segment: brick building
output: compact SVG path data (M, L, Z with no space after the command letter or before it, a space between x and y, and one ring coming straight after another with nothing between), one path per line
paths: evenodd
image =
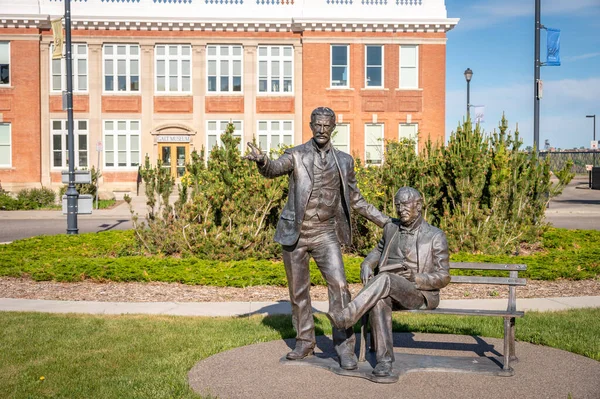
M101 189L105 191L127 191L135 189L138 166L147 155L153 163L161 158L176 177L182 174L191 151L215 146L226 124L232 120L244 143L255 137L264 151L282 144L299 144L312 137L308 123L312 108L328 105L339 115L335 145L371 164L382 162L383 140L418 135L436 140L444 140L446 34L459 20L447 18L444 0L72 0L72 20L75 162L77 168L98 166L102 172ZM66 89L64 60L52 60L53 42L49 22L65 14L62 0L0 0L0 179L4 189L41 186L60 187L60 172L68 167L66 140L66 113L62 108L62 91Z

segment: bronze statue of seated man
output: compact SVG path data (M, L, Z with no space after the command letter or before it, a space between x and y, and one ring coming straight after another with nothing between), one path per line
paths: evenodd
M396 194L394 200L398 218L385 225L383 235L377 246L369 253L361 265L361 278L365 286L349 304L341 310L332 310L327 314L333 325L342 330L352 327L363 315L370 311L370 323L374 336L377 364L372 373L378 377L386 377L391 375L394 360L392 326L392 311L404 309L435 309L439 303L439 290L450 282L449 267L449 253L445 233L429 224L422 218L423 199L418 191L409 187L401 187Z

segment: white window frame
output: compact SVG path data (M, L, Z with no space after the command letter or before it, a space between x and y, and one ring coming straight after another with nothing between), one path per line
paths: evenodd
M221 137L225 130L220 128L223 123L229 124L230 123L239 123L240 128L235 130L233 136L241 139L237 149L241 152L243 135L243 120L207 120L206 125L206 151L207 159L212 149L209 145L209 140L210 136L216 136L215 141L215 145L220 147L223 145ZM211 123L216 123L216 130L211 130L210 127Z
M418 153L418 135L419 127L417 123L399 123L398 128L398 139L407 138L416 140L415 141L415 152ZM403 126L408 127L413 127L414 129L414 137L410 137L413 136L412 134L407 137L401 135L401 131Z
M156 95L192 94L193 77L192 66L192 46L189 44L155 44L154 81L154 90ZM158 90L158 81L159 77L158 72L158 65L159 61L164 61L165 65L165 71L164 78L165 90ZM170 90L170 76L176 76L177 82L177 90ZM183 75L182 70L183 61L189 62L189 75ZM183 90L183 86L184 76L189 79L189 90ZM170 69L171 61L176 61L176 71L174 75ZM177 47L177 55L170 55L169 51L171 47ZM182 53L184 48L189 48L189 55L183 55ZM159 55L159 48L164 48L165 50L164 55Z
M385 124L383 123L365 123L364 127L365 147L365 165L380 165L383 163L384 151L384 146ZM377 139L378 143L368 143L367 130L367 126L380 126L381 130L381 136L378 140ZM372 157L368 157L369 151L375 151L377 146L381 155L379 159ZM378 162L372 162L376 160Z
M87 93L89 90L89 59L88 57L89 51L87 43L72 43L72 60L73 92ZM54 49L54 44L51 42L49 51L50 61L50 91L53 93L60 93L67 90L66 77L66 58L65 56L66 46L63 46L63 57L59 60L53 60L52 57ZM56 89L54 86L54 77L60 75L61 79L61 83L60 88ZM85 89L81 89L79 82L79 77L85 74ZM81 73L79 66L79 60L85 60L85 73ZM53 67L58 61L60 64L60 70L57 74ZM80 46L85 46L85 54L79 54L78 50Z
M400 45L399 52L399 89L419 89L419 45ZM403 65L403 62L401 54L402 52L402 47L409 48L415 48L415 65ZM408 69L414 69L416 78L416 85L411 85L403 86L402 71Z
M257 47L257 86L259 95L294 95L294 45L262 45ZM273 62L279 62L279 78L278 78L280 90L275 91L270 83L274 80L272 74ZM285 62L291 62L291 75L287 76L284 75L284 69ZM260 75L260 66L261 62L267 62L267 75ZM265 79L266 77L267 85L267 91L261 91L260 86L260 81ZM290 79L291 83L291 90L285 92L285 81ZM279 48L279 55L275 56L271 55L273 48ZM284 55L286 49L291 49L291 55L288 56ZM260 55L261 50L267 48L267 55Z
M141 83L142 79L141 74L141 49L139 44L125 43L104 43L102 50L102 90L103 94L120 94L141 93ZM118 80L119 76L118 69L118 61L125 61L126 69L125 77L126 81L126 90L119 90L119 84ZM113 73L109 75L114 77L113 78L112 90L106 90L106 78L107 76L106 63L109 59L113 64ZM132 76L138 76L138 90L131 90L131 80ZM132 74L131 66L132 61L137 61L138 65L138 75ZM117 54L117 48L124 45L126 49L126 54ZM108 46L112 47L113 53L111 54L106 54ZM137 48L137 54L131 54L131 48Z
M381 89L385 87L385 45L365 45L365 54L364 52L365 57L364 78L364 87L368 89ZM367 71L368 67L378 67L378 65L369 65L368 62L367 49L370 47L381 47L381 65L379 66L381 69L381 86L369 86Z
M350 46L346 44L347 45L341 44L331 44L330 47L330 88L335 89L346 89L350 87ZM333 47L346 47L346 85L334 85L333 76L333 67L341 67L344 65L333 65Z
M0 87L10 87L12 79L11 78L12 76L11 71L12 73L11 62L11 42L9 41L0 41L0 45L2 44L6 44L7 53L8 77L8 83L0 83Z
M0 122L0 126L8 126L8 143L4 143L0 142L0 147L8 147L8 163L0 163L0 168L11 168L12 166L12 127L11 123L7 122Z
M50 131L51 141L50 146L51 156L51 169L60 169L60 170L68 168L68 162L67 164L68 154L67 144L68 136L68 130L67 119L50 119ZM74 123L74 146L75 168L90 168L89 131L89 120L85 119L77 119L73 121ZM80 157L79 155L81 150L79 148L79 139L80 135L85 135L86 139L86 149L84 150L86 153L87 165L80 165L79 161ZM61 146L60 150L61 154L61 165L58 166L54 164L54 154L56 151L54 148L54 136L61 136ZM86 129L79 129L79 122L86 122ZM61 126L61 129L54 129L54 122L60 122Z
M207 94L243 94L243 77L244 69L243 65L244 49L242 45L222 45L213 44L207 45L206 52L207 56L206 73L206 90ZM236 61L240 61L240 90L235 92L233 83L235 79L233 78L239 75L234 75L234 64ZM216 89L209 92L209 80L211 76L216 76ZM222 90L221 79L224 76L228 77L229 90ZM209 63L212 61L216 63L216 75L209 75ZM225 76L221 69L222 61L228 61L228 67ZM228 55L221 55L222 48L228 48ZM233 52L234 48L238 48L241 50L239 55L234 55ZM215 55L210 55L210 48L215 48Z
M332 137L331 141L335 148L346 153L350 154L350 123L338 123L335 130L336 134ZM343 126L347 130L344 132L338 129ZM341 141L346 143L338 143ZM343 138L343 140L340 139Z
M103 154L103 169L110 170L129 171L136 170L142 161L141 156L141 120L135 119L131 120L127 119L107 119L102 121L102 129L103 145L104 149ZM126 152L126 166L118 166L119 162L118 158L119 152ZM125 135L126 137L125 150L119 148L118 139L118 135ZM138 150L133 150L131 149L132 137L130 136L138 136L137 141ZM113 152L113 166L107 166L107 152ZM133 151L138 152L138 162L132 164L132 159L131 155ZM109 148L107 141L107 136L113 136L113 147ZM119 122L125 122L125 130L118 130ZM107 129L107 123L113 122L113 130ZM138 129L134 131L131 127L132 123L137 123Z
M293 145L294 141L294 120L257 120L257 135L256 139L258 145L264 154L271 155L272 150L277 150L282 145ZM261 144L261 136L266 136L266 149ZM278 146L274 148L273 141L273 137L277 136ZM273 129L273 123L279 123L279 129ZM290 136L289 143L284 143L285 139L285 136ZM261 123L266 123L267 129L261 129ZM289 130L284 129L284 123L291 127Z

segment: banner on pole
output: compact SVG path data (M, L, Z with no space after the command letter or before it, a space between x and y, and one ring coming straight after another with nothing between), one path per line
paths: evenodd
M63 29L62 22L62 18L51 21L51 25L53 34L54 46L53 44L54 49L53 50L52 59L61 59L62 57L64 42Z
M551 66L561 66L560 55L560 29L547 28L547 59L544 65Z
M480 123L485 122L484 118L485 114L485 106L481 105L475 105L474 107L473 105L474 115L474 122L476 123Z

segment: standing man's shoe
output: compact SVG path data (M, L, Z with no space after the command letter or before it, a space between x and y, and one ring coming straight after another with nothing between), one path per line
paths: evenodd
M372 373L374 375L378 377L387 377L391 376L392 370L392 362L387 361L384 361L377 363Z
M345 370L354 370L358 368L358 364L357 366L358 361L356 355L353 353L346 353L339 355L340 363L340 367Z
M314 354L314 343L310 343L305 341L301 341L297 340L296 342L295 349L286 355L286 359L291 360L299 360Z

